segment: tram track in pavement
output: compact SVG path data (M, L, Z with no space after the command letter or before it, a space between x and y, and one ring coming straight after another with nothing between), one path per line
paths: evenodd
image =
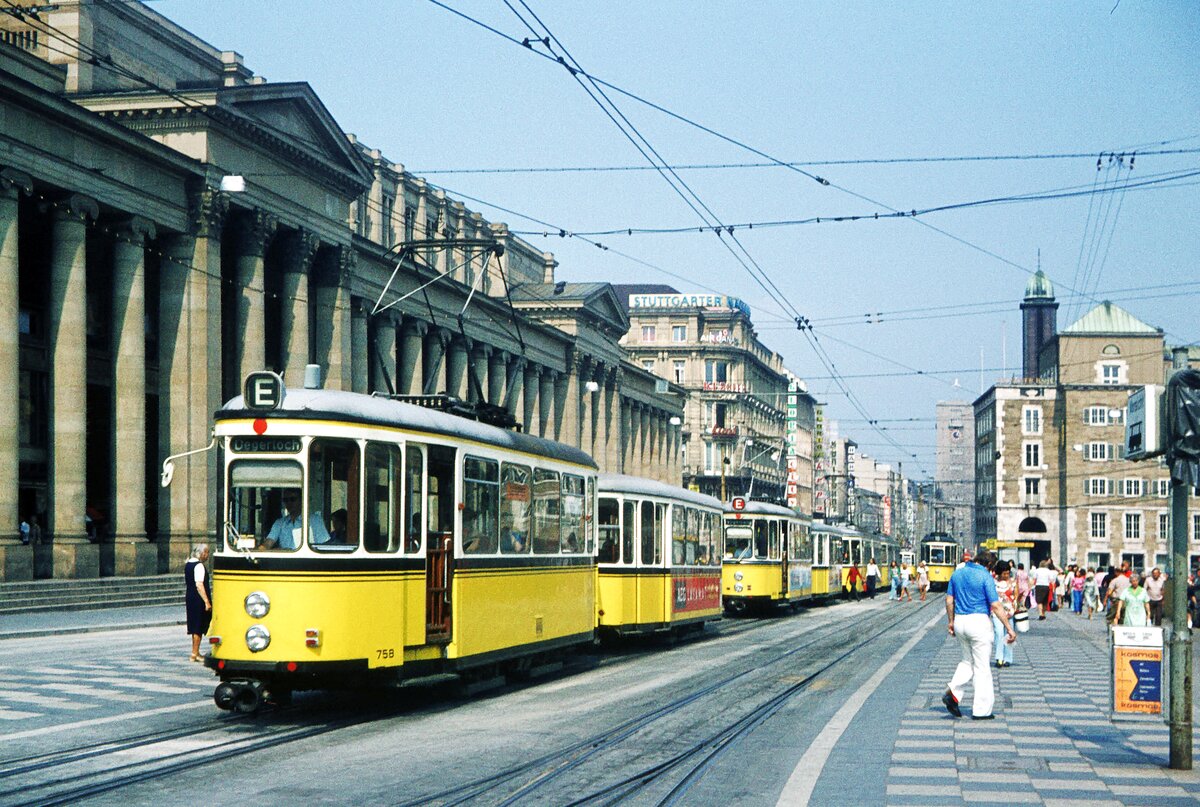
M416 807L423 804L460 805L476 802L508 806L553 797L543 792L552 784L601 755L618 750L622 743L664 719L681 713L690 706L776 664L834 640L840 641L879 617L871 611L851 621L836 621L799 637L786 637L786 643L801 638L801 643L708 684L678 698L562 748L487 776L399 803L398 807ZM674 803L724 754L818 678L879 637L906 621L924 608L905 611L814 670L758 704L737 719L676 754L641 771L574 800L561 799L559 803L577 804L617 804L661 781L669 773L697 757L701 757L677 781L664 804ZM771 624L769 619L747 627L743 634Z

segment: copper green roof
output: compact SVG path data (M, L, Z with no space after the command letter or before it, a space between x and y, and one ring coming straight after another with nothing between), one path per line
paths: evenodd
M1120 307L1108 301L1104 301L1060 333L1077 335L1094 334L1134 335L1141 334L1161 334L1161 330L1148 325Z
M1025 300L1038 299L1043 299L1054 300L1054 294L1053 285L1042 270L1038 269L1035 274L1031 277L1027 284L1025 294Z

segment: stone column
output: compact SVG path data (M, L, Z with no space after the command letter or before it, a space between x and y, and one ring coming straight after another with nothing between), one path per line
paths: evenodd
M522 416L523 430L528 433L536 433L540 425L537 417L540 383L541 368L533 363L526 363L523 372L523 385Z
M446 379L446 390L449 395L462 399L466 398L466 379L467 361L471 345L470 341L460 336L452 337L448 347Z
M502 404L507 411L512 414L516 422L524 428L523 424L525 388L524 384L525 378L526 360L520 356L510 356L505 368L506 376L505 386Z
M309 273L319 245L319 238L312 232L301 229L290 234L287 238L284 256L284 267L282 279L281 333L283 375L286 386L290 388L303 388L305 367L310 361L310 286Z
M369 332L371 327L367 314L365 301L351 295L351 340L351 390L360 393L368 393L372 391L372 384L369 368L375 360L371 353ZM376 388L381 388L382 380L375 380Z
M583 403L581 399L582 383L581 375L585 366L590 362L590 357L583 356L575 347L568 349L565 365L565 373L561 383L561 388L557 394L560 405L556 406L558 423L557 440L580 448L581 445L581 416L580 411Z
M145 411L146 385L145 326L145 241L157 235L153 223L135 216L117 228L113 259L114 409L116 413L114 467L116 495L113 512L115 576L143 576L157 573L157 550L146 542L145 526L147 481L145 477L146 457L146 426L144 418L137 415Z
M493 347L476 341L472 344L468 353L469 361L467 368L466 387L465 398L472 402L478 402L482 396L486 396L490 386L490 358L493 353Z
M325 388L338 390L353 390L355 381L353 350L350 280L356 261L356 253L351 245L339 245L325 254L324 281L318 288L316 325L317 363L322 365L325 371ZM365 390L365 364L363 370L363 386Z
M423 342L428 329L427 324L408 315L402 323L398 367L397 392L402 394L417 395L422 394L422 376Z
M619 402L620 419L619 426L619 441L620 459L619 472L628 474L632 465L632 454L634 442L632 404L628 399L622 398Z
M32 179L26 175L7 168L0 171L0 525L17 525L31 514L19 512L19 259L18 247L19 227L19 199L22 192L28 195L32 189ZM33 579L32 547L21 545L13 528L0 533L0 582Z
M578 379L579 391L579 442L580 448L595 458L595 417L597 401L597 393L588 391L587 386L589 382L594 384L600 365L588 356L579 365Z
M207 446L210 439L212 413L222 404L221 237L228 210L228 196L204 188L190 197L190 231L166 239L160 282L159 379L159 458ZM220 475L214 451L185 458L178 462L172 486L159 489L158 572L182 571L193 541L207 540L216 518Z
M559 371L549 368L543 368L540 379L539 405L539 436L548 439L555 439L556 435L554 412L557 394Z
M377 392L386 393L396 391L397 383L396 360L396 346L397 326L391 312L383 312L370 319L373 346L371 351L370 360L373 368L372 377L372 388L367 392Z
M85 530L86 482L86 408L87 394L86 361L87 348L86 335L86 248L88 221L98 218L98 205L94 200L78 195L73 195L54 205L50 266L50 292L48 342L51 370L51 419L50 530L53 535L54 578L98 577L99 573L99 548L89 543Z
M250 372L265 369L265 346L266 338L264 320L265 281L264 258L266 248L276 232L278 220L272 215L260 210L254 210L237 219L236 274L238 284L237 331L239 342L238 380L240 384Z
M606 470L612 473L620 473L621 464L620 425L620 390L623 373L618 365L606 375L604 389L603 415L605 420L604 431L605 450L604 451Z
M488 373L486 394L488 403L497 406L504 406L506 402L504 394L507 380L509 357L506 352L499 350L494 350L488 360Z
M447 390L443 368L450 339L449 335L442 328L435 326L430 326L428 335L425 340L424 363L422 371L423 394L437 394Z

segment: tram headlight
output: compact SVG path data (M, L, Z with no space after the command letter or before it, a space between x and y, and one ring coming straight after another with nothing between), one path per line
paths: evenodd
M742 584L740 583L735 583L734 588L735 592L742 592L744 588Z
M253 625L246 631L246 643L249 650L256 653L264 650L269 646L271 639L269 630L264 625Z
M259 591L255 591L246 596L244 603L244 607L247 614L253 618L257 619L261 619L269 613L270 609L270 601L268 596L263 592Z
M734 574L734 579L737 581L741 581L743 578L743 573L740 571L736 571Z

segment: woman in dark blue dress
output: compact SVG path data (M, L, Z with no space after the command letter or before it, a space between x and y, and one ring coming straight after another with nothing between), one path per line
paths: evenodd
M192 641L191 660L197 662L202 660L200 649L201 638L208 630L211 620L212 609L210 588L205 564L210 554L208 544L198 544L193 547L191 559L185 564L185 596L187 631Z

